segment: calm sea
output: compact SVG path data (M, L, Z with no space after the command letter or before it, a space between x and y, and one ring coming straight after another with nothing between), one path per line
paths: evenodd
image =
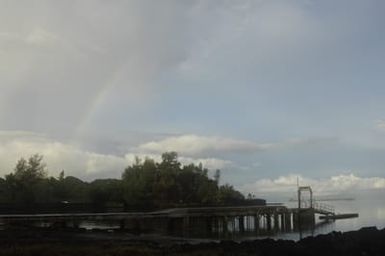
M338 200L321 202L333 206L336 213L359 213L359 218L342 219L326 222L318 219L319 216L316 216L316 225L313 227L305 230L297 231L279 231L276 233L273 232L263 236L254 234L256 232L243 233L235 232L231 237L227 237L224 239L243 240L247 240L267 238L297 240L309 236L315 236L319 234L326 234L335 231L339 231L343 232L357 230L363 227L375 226L380 229L385 228L385 191L377 193L369 192L363 192L352 197L355 200ZM119 228L119 226L115 224L103 224L91 222L84 222L79 226L89 229L97 228L106 229L112 229ZM287 199L282 199L275 202L283 202L288 207L293 208L297 207L297 203L288 201ZM214 234L215 235L209 237L205 236L194 236L194 238L199 238L213 240L223 239L225 237L220 237ZM234 228L239 231L239 227L235 226Z
M271 237L278 239L290 239L297 240L304 237L321 234L326 234L335 231L339 231L343 232L357 230L363 227L374 226L380 229L385 228L385 194L377 193L371 193L367 192L360 195L355 196L353 200L346 200L328 201L324 203L334 206L336 213L358 213L360 217L356 218L335 220L335 221L325 223L317 219L317 223L315 228L307 230L303 230L300 232L278 233ZM296 204L292 202L287 202L286 205L292 207Z

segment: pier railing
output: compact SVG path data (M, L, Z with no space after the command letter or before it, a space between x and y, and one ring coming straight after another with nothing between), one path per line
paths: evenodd
M335 212L335 210L333 206L326 204L317 202L313 202L313 208L318 211L322 213L330 214L334 214Z
M325 214L335 214L335 210L333 206L315 201L310 202L310 200L305 200L301 201L301 208L306 209L312 208L313 209L318 213Z

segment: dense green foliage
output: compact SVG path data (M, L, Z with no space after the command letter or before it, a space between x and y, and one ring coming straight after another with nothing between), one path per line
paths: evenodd
M213 179L208 177L208 170L199 165L183 165L179 162L175 151L162 154L162 161L158 163L149 158L142 160L137 158L135 163L127 167L122 174L122 179L102 179L86 182L71 176L66 177L63 170L57 178L47 176L46 166L41 155L33 155L27 160L19 159L13 172L5 176L5 179L0 179L0 203L29 205L43 203L84 203L102 206L109 206L124 205L126 209L133 210L139 209L144 210L159 209L169 207L236 204L245 200L242 194L229 185L219 185L220 171L216 171Z
M244 200L243 194L235 190L229 185L219 186L219 171L216 172L215 179L208 178L208 170L199 165L190 164L182 166L178 161L176 152L170 152L162 154L162 162L156 163L151 159L148 158L143 161L137 159L136 163L126 168L122 176L122 180L124 201L131 208L161 208L177 206L212 205L223 205Z

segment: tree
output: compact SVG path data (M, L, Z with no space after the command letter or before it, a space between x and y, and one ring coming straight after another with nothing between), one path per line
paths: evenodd
M125 169L122 175L123 199L128 207L133 209L135 208L148 209L153 208L154 196L154 189L157 177L157 166L153 160L148 158L143 162L137 157L135 163Z
M17 161L13 175L12 173L6 176L5 182L7 187L9 188L9 197L15 202L27 204L36 202L38 198L36 198L39 193L38 192L42 188L41 184L47 176L46 165L43 161L43 155L36 154L30 157L28 161L23 158Z
M233 188L234 187L228 184L226 184L219 187L218 196L218 203L222 205L225 205L238 204L244 201L245 199L243 195L238 191Z
M126 168L122 174L122 180L109 179L97 180L89 183L72 176L66 176L63 170L56 178L47 176L46 165L43 161L43 156L38 154L30 156L27 160L23 158L17 161L13 172L5 176L5 180L0 178L0 202L12 203L22 205L25 209L30 208L35 203L55 203L65 201L72 203L91 203L100 208L120 206L124 203L131 210L151 210L159 208L188 206L240 204L244 198L242 194L229 185L219 186L220 170L216 170L214 177L208 177L208 169L201 164L182 165L178 160L178 154L174 152L167 152L162 155L162 162L156 162L148 157L143 161L137 157L134 163Z
M124 201L131 209L139 209L162 208L179 206L216 205L214 204L228 205L234 203L240 203L244 198L242 194L229 185L225 185L220 187L218 185L220 177L220 170L215 171L214 179L208 178L208 169L204 168L202 164L197 165L191 164L183 166L178 160L178 156L176 152L167 152L162 155L162 161L156 164L153 159L147 159L143 162L137 157L134 164L126 168L122 176L123 181Z
M65 177L65 173L64 170L62 170L59 175L58 179L59 181L63 181Z
M158 174L156 182L154 186L154 192L156 205L161 208L172 206L179 203L179 194L177 177L181 170L181 164L178 160L178 154L175 152L166 152L162 154L162 162L156 166L158 166Z
M24 182L31 182L33 183L43 179L47 177L46 166L46 164L42 161L44 156L37 154L31 156L28 160L28 161L23 158L19 159L14 170L14 173L15 179Z
M113 179L97 179L90 183L88 187L88 201L92 203L95 206L100 207L104 207L110 204L116 204L122 202L121 180Z
M63 180L58 183L60 189L58 190L59 194L57 196L61 195L58 197L59 201L63 200L72 202L81 203L87 202L88 197L88 191L89 183L85 182L80 179L73 176L66 176Z

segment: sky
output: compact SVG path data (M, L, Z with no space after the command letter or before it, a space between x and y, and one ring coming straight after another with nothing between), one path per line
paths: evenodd
M135 156L159 159L164 151L177 151L182 163L201 163L211 170L221 169L221 183L229 183L245 193L260 194L294 192L298 177L302 185L312 185L318 193L342 193L350 190L385 189L385 25L385 2L378 0L241 0L237 1L223 0L108 1L104 0L65 1L31 0L0 0L0 176L12 172L17 160L38 153L43 155L50 175L55 176L61 171L88 180L99 178L118 178L126 166L132 163Z

